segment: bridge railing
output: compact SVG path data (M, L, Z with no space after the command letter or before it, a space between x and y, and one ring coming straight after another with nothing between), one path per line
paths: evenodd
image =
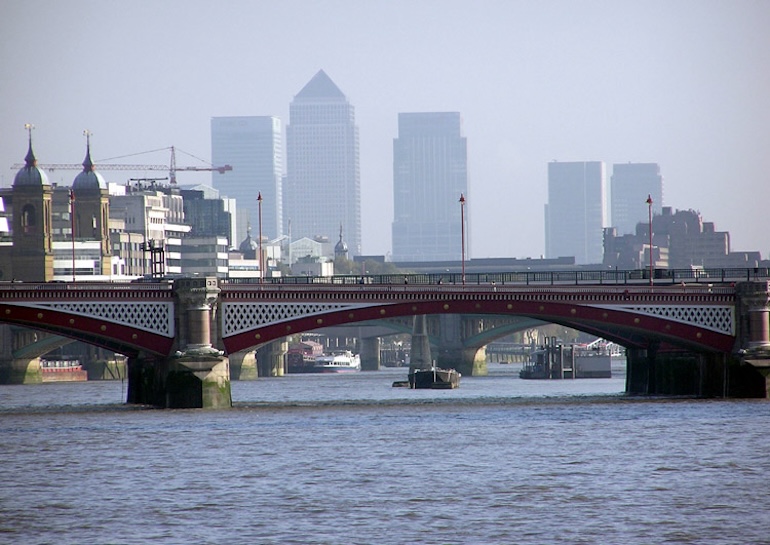
M173 295L173 283L150 283L134 284L119 282L100 281L92 282L36 282L0 281L0 300L43 299L90 299L102 297L112 299L139 299L143 298L162 299L171 299Z
M445 272L447 273L337 275L328 277L306 276L293 276L259 279L229 279L224 282L230 284L305 285L351 286L356 284L379 285L389 285L406 284L419 286L424 285L564 285L635 285L652 283L656 285L675 284L713 284L757 280L770 280L770 267L754 268L682 269L653 269L651 282L649 269L629 270L567 270L545 271L523 271L488 273L471 273Z

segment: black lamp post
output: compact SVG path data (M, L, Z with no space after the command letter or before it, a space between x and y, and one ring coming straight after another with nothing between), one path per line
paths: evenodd
M258 198L257 196L258 206L259 237L258 245L259 257L260 283L262 283L264 276L263 258L262 249L262 200L261 192L258 192Z
M461 210L461 276L462 284L465 285L466 278L465 275L465 245L464 222L464 208L466 199L462 193L461 193L459 201Z
M653 245L652 228L652 208L653 200L649 193L646 202L648 204L648 208L649 224L648 228L649 232L649 257L650 285L653 285Z

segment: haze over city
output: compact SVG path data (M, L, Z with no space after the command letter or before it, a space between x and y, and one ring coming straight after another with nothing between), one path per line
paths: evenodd
M85 151L84 128L92 131L92 158L99 160L173 146L207 160L211 155L210 118L220 116L275 115L289 125L289 102L318 70L323 69L355 106L360 136L363 244L364 254L387 254L391 251L390 228L393 218L393 147L399 112L460 111L468 141L470 257L538 257L544 253L543 207L547 199L548 161L604 161L608 164L628 162L656 162L664 178L664 206L697 210L719 230L731 232L732 249L768 252L770 173L770 2L758 1L599 2L437 1L354 2L264 1L66 2L5 0L0 7L0 186L9 186L26 150L25 123L34 123L34 149L40 163L81 163ZM120 159L126 163L168 163L166 151ZM210 173L181 172L179 184L211 183ZM55 171L50 181L70 186L77 171ZM124 183L130 173L101 170L107 180ZM204 164L180 153L176 161L183 166Z

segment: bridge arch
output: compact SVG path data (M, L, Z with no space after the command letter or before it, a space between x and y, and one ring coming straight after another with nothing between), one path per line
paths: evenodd
M175 308L171 286L166 284L144 284L78 283L20 284L13 283L4 285L0 302L0 322L45 332L80 341L132 357L143 353L164 356L171 352L175 335Z
M313 290L281 286L277 289L253 291L247 289L223 290L221 303L222 339L227 352L249 349L288 335L320 328L394 317L417 315L463 314L517 316L562 325L597 335L627 347L645 348L652 342L701 352L730 351L735 343L734 295L728 287L715 294L719 288L677 292L672 289L653 292L649 289L617 287L522 290L495 287L477 288L423 289L410 287L375 290L335 289L329 293L315 285Z

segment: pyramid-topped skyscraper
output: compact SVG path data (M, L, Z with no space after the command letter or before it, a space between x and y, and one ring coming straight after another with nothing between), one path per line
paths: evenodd
M354 108L343 93L324 71L320 70L296 95L290 105L290 119L287 128L287 174L284 187L284 218L286 231L291 221L291 239L325 237L332 241L342 224L344 228L351 256L361 255L361 224L359 146L358 128L355 124Z

